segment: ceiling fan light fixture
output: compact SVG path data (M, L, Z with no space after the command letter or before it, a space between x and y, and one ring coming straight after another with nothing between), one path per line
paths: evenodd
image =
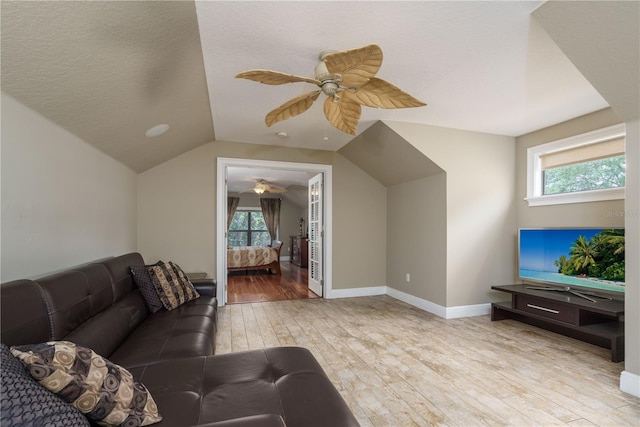
M235 78L243 78L270 85L278 85L297 82L312 83L320 88L297 96L268 113L265 118L265 124L269 127L276 123L296 116L308 110L321 93L327 96L324 106L325 117L335 128L352 135L356 135L357 126L360 119L362 106L390 109L420 107L426 104L384 80L375 77L382 63L382 51L379 46L372 44L364 47L340 52L324 51L320 54L320 60L314 70L314 79L270 70L258 69L248 70L237 74Z
M261 187L256 187L253 189L255 193L259 194L263 194L265 191L265 189Z

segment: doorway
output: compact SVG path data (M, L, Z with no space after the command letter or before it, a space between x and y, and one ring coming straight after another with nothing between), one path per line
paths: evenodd
M332 285L332 194L332 165L302 163L224 158L217 158L217 181L216 188L217 194L216 243L217 256L216 275L218 286L217 297L221 306L228 302L227 249L227 213L226 209L228 192L227 181L229 168L251 168L299 171L303 171L315 174L322 174L324 181L323 189L324 195L324 203L321 230L324 242L320 256L322 272L321 293L320 297L326 297L331 293ZM288 272L295 276L295 272Z

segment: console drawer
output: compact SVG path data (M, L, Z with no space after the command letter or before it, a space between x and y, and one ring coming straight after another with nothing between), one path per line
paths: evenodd
M571 306L549 300L520 295L516 295L516 308L523 311L547 318L568 323L575 324L576 320L576 308Z

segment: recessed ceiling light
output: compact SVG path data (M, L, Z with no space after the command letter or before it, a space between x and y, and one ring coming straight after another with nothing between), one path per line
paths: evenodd
M166 124L159 124L148 129L145 134L148 137L156 137L163 134L168 131L170 125Z
M283 139L288 137L288 134L285 132L278 132L276 135L281 138Z

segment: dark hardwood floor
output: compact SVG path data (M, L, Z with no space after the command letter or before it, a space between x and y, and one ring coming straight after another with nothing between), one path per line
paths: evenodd
M272 274L267 270L232 271L228 274L227 283L227 303L232 304L290 300L320 298L308 288L308 269L299 267L287 261L281 261L281 275Z

